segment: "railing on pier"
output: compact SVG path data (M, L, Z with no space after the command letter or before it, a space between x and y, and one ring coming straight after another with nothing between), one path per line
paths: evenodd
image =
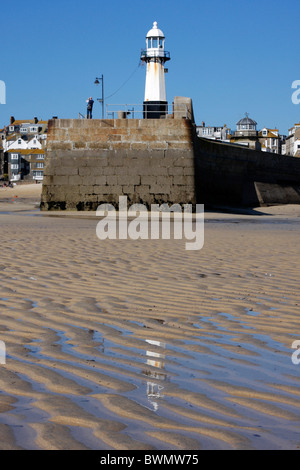
M151 103L147 104L106 104L106 119L143 119L146 117L150 119L156 117L158 111L153 104L153 110L151 110ZM192 119L191 112L188 106L184 104L177 104L174 107L174 103L170 104L166 104L162 103L163 111L161 111L160 119L169 118L181 118Z

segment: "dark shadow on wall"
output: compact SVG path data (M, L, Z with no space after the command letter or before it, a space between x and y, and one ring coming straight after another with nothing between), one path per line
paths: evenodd
M196 134L196 129L194 129L193 141L194 147L195 183L196 201L208 207L219 207L252 208L266 205L287 204L300 204L300 159L246 149L200 138Z

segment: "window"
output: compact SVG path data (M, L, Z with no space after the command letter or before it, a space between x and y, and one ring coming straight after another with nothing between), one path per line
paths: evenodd
M151 38L148 38L148 48L151 48Z
M33 177L42 177L43 175L43 171L34 171L33 173Z
M161 37L159 40L159 47L162 48L163 48L163 40Z
M18 164L11 164L11 169L15 169L18 170L19 166Z
M37 132L37 127L30 127L30 132Z
M158 46L158 39L157 38L153 38L152 41L152 46L153 48L157 48Z
M44 168L44 163L42 162L38 162L36 165L37 168Z
M22 139L18 139L18 144L21 144L22 143Z
M18 160L19 157L18 154L11 154L11 160Z
M39 155L38 154L36 158L39 160L40 160L44 159L44 155L42 154Z

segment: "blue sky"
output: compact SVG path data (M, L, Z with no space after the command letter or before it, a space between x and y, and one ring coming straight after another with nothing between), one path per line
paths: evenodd
M299 62L300 18L299 0L253 0L249 1L157 0L112 0L104 2L100 0L58 0L33 2L15 1L1 4L1 58L0 79L6 83L6 104L0 104L0 128L9 123L11 114L17 119L30 119L35 116L46 120L55 115L61 118L76 118L79 112L85 113L87 96L100 97L100 89L93 84L96 76L104 75L104 96L111 96L104 104L138 104L144 102L145 68L139 65L140 50L145 47L145 36L155 20L166 36L165 48L171 54L166 81L167 100L172 103L174 96L192 97L197 125L204 121L208 125L226 125L235 129L236 123L246 112L258 122L258 127L278 127L281 133L286 133L293 124L300 121L300 106L291 102L291 83L300 78ZM101 105L95 102L94 117L101 117Z

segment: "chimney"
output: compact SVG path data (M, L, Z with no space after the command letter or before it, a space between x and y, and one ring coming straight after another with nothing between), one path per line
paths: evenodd
M38 118L36 117L34 117L34 123L37 124L38 122Z
M206 122L202 121L202 127L205 127L205 123Z
M10 124L14 124L12 123L16 120L15 119L12 115L10 118Z

